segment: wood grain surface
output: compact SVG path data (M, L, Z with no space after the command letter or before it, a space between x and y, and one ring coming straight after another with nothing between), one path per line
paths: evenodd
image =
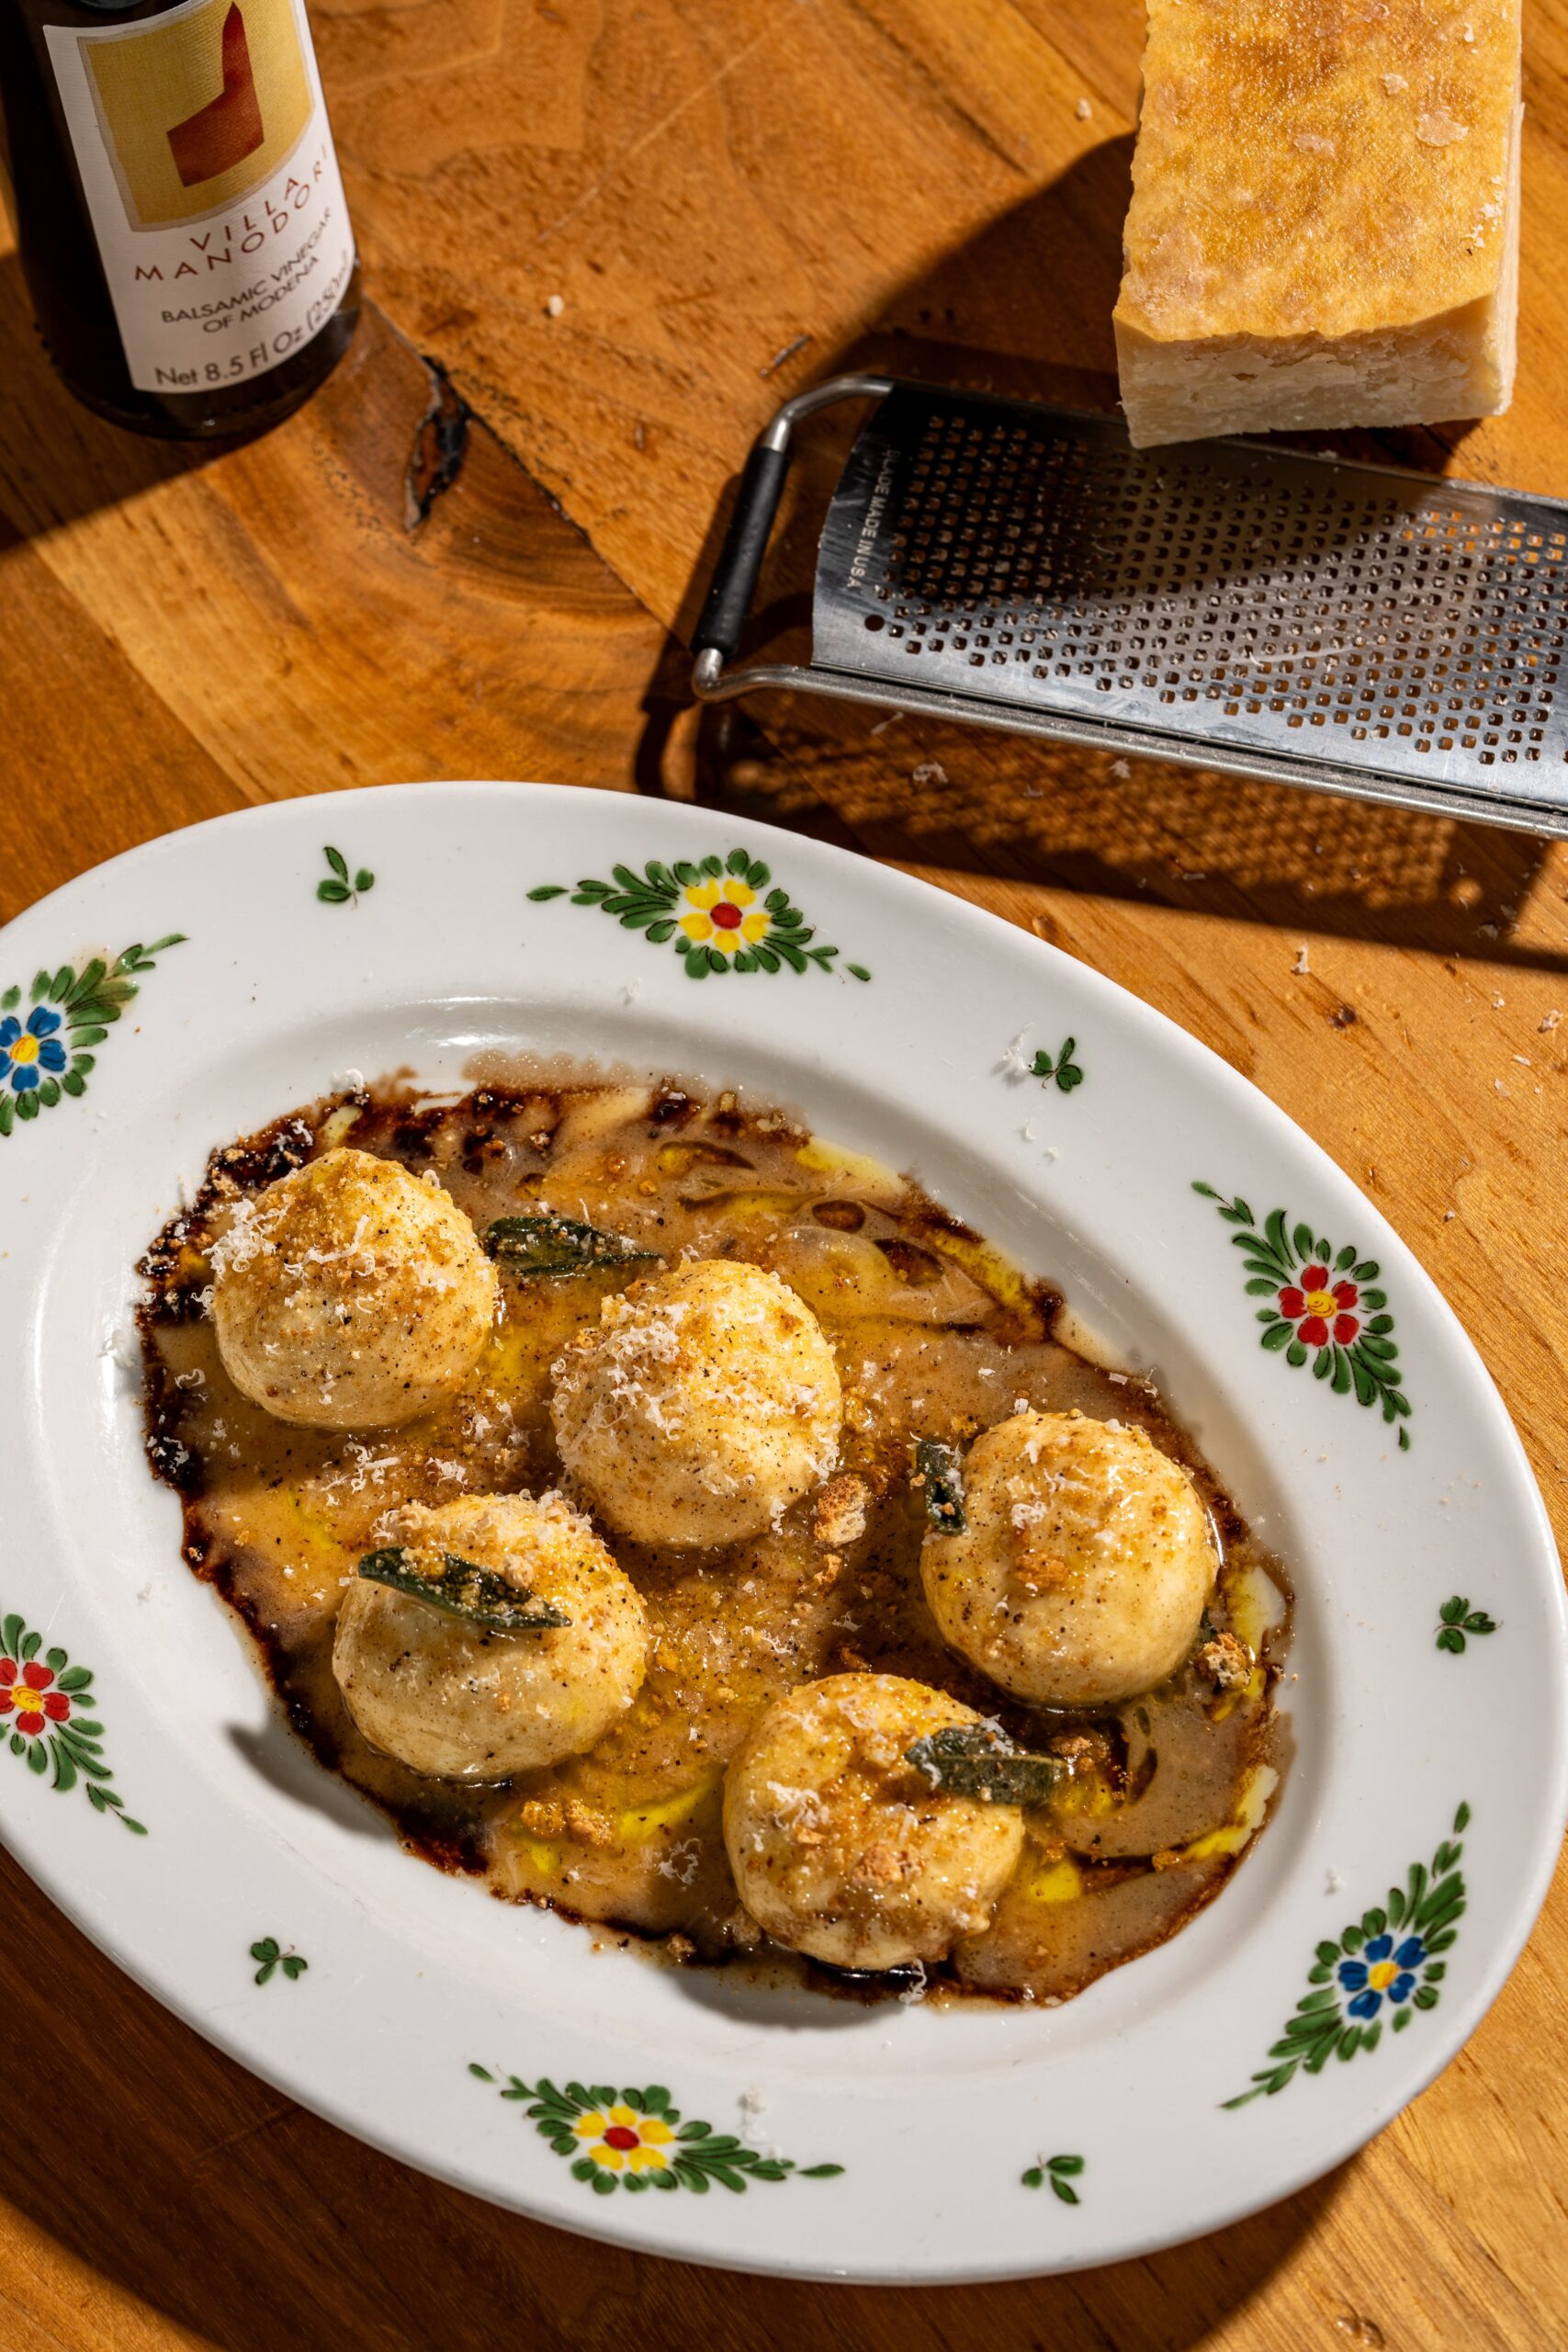
M747 439L781 397L849 359L1107 407L1114 397L1110 328L1142 34L1131 0L321 0L315 28L373 299L349 358L311 406L267 438L220 453L143 447L72 409L39 355L15 258L0 251L0 916L131 842L247 801L412 776L532 775L712 801L899 862L1102 968L1212 1045L1302 1123L1373 1196L1455 1303L1513 1409L1561 1534L1568 1518L1568 1292L1559 1269L1568 1120L1568 853L1534 840L1274 789L783 702L697 718L680 646ZM874 2347L874 2352L1555 2352L1568 2338L1568 1890L1562 1882L1497 2007L1435 2086L1352 2165L1247 2224L1144 2263L997 2290L891 2291L765 2284L616 2253L502 2214L367 2151L222 2059L118 1973L14 1869L0 1862L0 2340L22 2352L547 2347ZM1568 494L1568 0L1537 0L1528 28L1525 255L1519 396L1507 418L1341 446ZM827 447L804 480L765 579L759 636L798 630Z

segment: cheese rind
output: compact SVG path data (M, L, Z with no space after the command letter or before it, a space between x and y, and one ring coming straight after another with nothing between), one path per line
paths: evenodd
M1511 395L1517 280L1519 0L1150 0L1145 87L1115 326L1122 395L1132 438L1138 446L1232 431L1421 422L1498 412Z

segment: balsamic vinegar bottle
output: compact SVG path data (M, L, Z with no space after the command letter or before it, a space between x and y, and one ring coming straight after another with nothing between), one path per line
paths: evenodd
M237 435L275 422L308 398L346 349L357 319L358 280L354 242L303 0L0 0L0 157L26 277L47 348L68 389L90 408L132 430L176 438Z

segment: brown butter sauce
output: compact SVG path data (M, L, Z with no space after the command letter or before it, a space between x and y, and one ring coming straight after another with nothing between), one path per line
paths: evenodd
M410 1848L442 1868L484 1876L494 1894L664 1944L680 1960L734 1962L868 1997L897 1992L1056 2001L1170 1935L1217 1893L1263 1815L1285 1748L1272 1701L1290 1633L1289 1589L1150 1382L1103 1368L1063 1342L1058 1295L1025 1278L913 1183L818 1140L783 1114L670 1081L652 1087L587 1079L575 1083L485 1085L455 1102L430 1102L397 1082L328 1099L214 1154L197 1201L169 1222L141 1262L149 1461L182 1498L185 1558L246 1624L292 1727L321 1763L385 1810ZM643 1596L650 1624L649 1674L635 1705L590 1755L486 1789L430 1782L368 1747L347 1715L331 1671L332 1632L343 1588L389 1509L484 1491L540 1491L560 1480L548 1414L549 1368L566 1340L637 1267L524 1283L507 1277L497 1338L453 1406L400 1430L339 1433L287 1428L240 1396L224 1373L201 1299L229 1204L339 1141L434 1174L477 1226L540 1205L626 1234L665 1255L729 1256L771 1266L808 1298L835 1347L846 1396L843 1462L874 1493L866 1536L836 1553L814 1536L810 1498L762 1538L708 1554L646 1550L604 1532ZM1055 1743L1076 1758L1061 1800L1029 1819L1024 1858L992 1924L939 1970L853 1981L764 1947L736 1901L719 1824L724 1765L762 1705L805 1679L861 1668L907 1675L951 1691L1033 1748ZM1003 1695L940 1643L919 1588L923 1510L910 1475L914 1437L967 1438L1024 1400L1140 1426L1190 1473L1209 1509L1224 1566L1209 1623L1251 1635L1261 1666L1252 1689L1228 1705L1189 1667L1146 1698L1093 1713L1027 1708ZM1278 1595L1276 1623L1259 1629L1259 1573Z

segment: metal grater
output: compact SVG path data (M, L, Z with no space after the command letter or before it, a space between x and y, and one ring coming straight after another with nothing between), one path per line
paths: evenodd
M1119 421L862 375L829 380L784 405L753 448L695 639L694 691L710 702L779 686L1475 819L1546 834L1568 835L1568 705L1558 691L1568 639L1568 507L1542 498L1229 440L1134 450ZM728 664L738 649L786 474L795 427L814 411L850 398L877 401L853 446L821 528L809 663Z

